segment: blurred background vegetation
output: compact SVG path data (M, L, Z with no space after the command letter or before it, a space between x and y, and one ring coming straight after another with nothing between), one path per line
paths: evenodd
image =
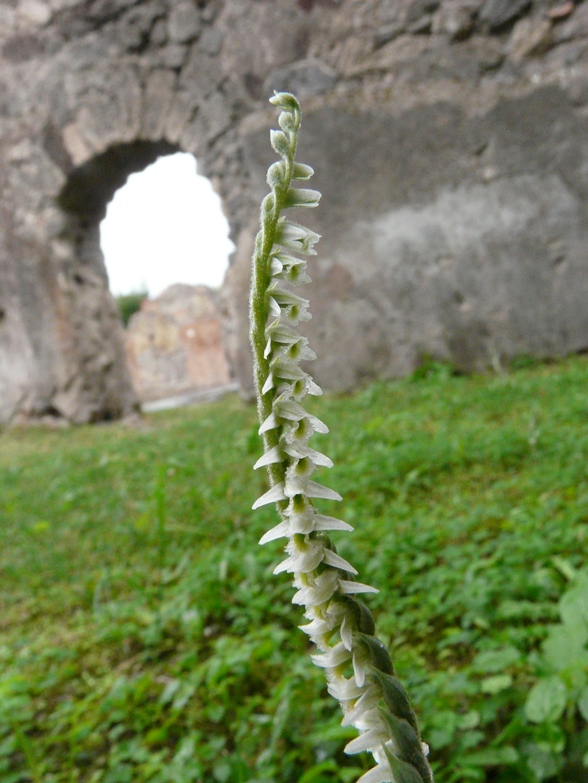
M121 319L125 327L127 326L131 317L140 310L142 302L149 296L146 290L142 290L126 294L122 294L114 297L118 307Z

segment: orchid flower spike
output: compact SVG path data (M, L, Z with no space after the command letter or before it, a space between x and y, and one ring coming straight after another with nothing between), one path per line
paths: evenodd
M316 358L307 341L296 329L297 323L309 319L308 301L291 290L310 281L305 257L316 255L314 248L320 235L282 216L283 210L295 207L317 207L321 195L315 190L292 186L292 182L309 180L313 173L312 167L294 161L301 118L299 101L290 93L276 93L269 101L280 110L279 129L271 131L271 145L281 159L269 167L267 180L271 190L261 206L261 227L255 242L250 305L251 339L254 358L254 371L264 452L254 468L267 467L271 488L255 502L253 509L275 502L282 521L262 537L260 544L287 537L286 559L275 568L273 573L291 572L296 590L292 602L303 606L308 623L300 627L318 648L312 658L317 666L324 668L329 692L342 704L344 725L354 726L360 734L344 748L349 755L369 750L376 763L357 783L432 783L433 777L427 759L428 748L421 742L417 722L406 692L397 677L387 649L376 636L373 615L357 595L378 592L375 588L356 580L357 570L338 554L330 535L335 531L352 531L351 526L342 520L321 514L314 502L320 499L342 500L337 492L313 479L317 468L333 466L331 460L308 444L314 432L328 433L326 425L303 408L306 395L321 395L321 389L299 363Z

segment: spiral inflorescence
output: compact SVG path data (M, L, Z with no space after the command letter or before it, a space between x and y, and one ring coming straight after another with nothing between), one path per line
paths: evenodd
M271 191L261 204L261 227L255 242L250 315L256 389L265 452L254 468L267 467L271 486L252 508L275 502L281 517L280 523L261 538L261 544L287 537L286 559L275 568L273 573L292 572L296 591L292 603L303 605L308 623L301 627L318 649L312 661L325 670L329 692L342 704L344 725L353 725L360 734L344 748L348 754L371 751L377 765L363 775L357 783L432 783L433 779L415 717L406 692L396 676L388 650L375 634L375 622L369 609L356 595L379 591L356 580L357 570L337 553L329 534L334 531L351 531L353 527L341 520L318 513L315 499L342 500L339 494L313 479L316 468L333 466L331 460L308 444L314 432L328 433L327 425L305 410L303 402L307 395L321 395L321 389L299 363L316 358L307 341L295 327L309 318L308 302L290 289L310 282L305 256L317 255L314 247L320 235L281 216L285 208L318 206L320 192L291 186L293 181L309 179L313 173L311 167L295 162L297 135L301 123L300 106L295 96L278 92L270 101L281 110L278 129L271 132L271 145L281 158L269 168L267 178Z

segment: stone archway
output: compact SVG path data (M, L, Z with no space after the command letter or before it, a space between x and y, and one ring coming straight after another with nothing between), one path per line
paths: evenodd
M217 90L219 74L214 57L214 37L206 45L206 13L190 2L168 4L123 2L118 4L65 3L65 10L56 14L55 22L67 36L57 57L43 58L49 69L36 87L49 90L38 105L28 104L15 129L3 126L3 147L10 150L4 162L4 206L0 244L0 308L4 313L0 333L0 421L49 415L61 416L75 423L122 417L139 407L126 365L118 314L110 294L99 241L99 226L108 201L131 173L141 170L159 156L180 150L196 154L214 147L215 138L232 122L234 96L229 87ZM101 52L114 27L137 41L160 24L168 25L170 41L164 48L164 62L153 62L152 52L141 55L133 45L123 45L117 55L105 60ZM36 67L40 53L33 44L34 36L14 35L4 42L2 51L12 68L16 88L19 73ZM190 50L189 44L201 36L206 47ZM178 74L180 59L184 62L183 76ZM240 212L233 209L233 227ZM68 63L59 62L60 53Z
M100 243L100 224L105 215L108 202L131 174L142 170L161 156L178 151L178 147L165 141L151 142L139 140L114 146L72 170L56 201L66 219L59 240L74 249L76 263L71 272L75 293L70 306L70 354L74 354L77 367L73 368L72 380L57 394L53 404L59 414L73 421L118 418L138 409L138 400L130 382L117 310L109 292L107 275ZM86 388L81 390L77 386L83 376Z
M588 197L588 1L563 5L554 11L546 0L512 3L501 0L29 0L10 0L0 5L0 422L47 413L82 422L123 415L136 405L122 358L120 337L97 250L96 217L116 182L158 150L179 149L193 154L222 199L237 250L224 287L227 343L233 370L244 389L251 384L246 322L249 257L270 153L266 130L275 117L265 102L272 89L293 89L304 100L305 116L300 156L317 170L315 186L324 192L322 207L308 219L324 237L313 270L313 318L307 331L319 356L315 377L325 388L349 388L375 375L393 376L411 372L425 352L471 370L522 352L552 357L588 347L588 219L585 207Z
M246 247L257 220L241 138L243 122L261 112L267 126L265 93L284 76L283 68L310 55L311 29L324 30L338 10L335 0L307 1L177 0L10 0L0 8L0 183L0 324L0 422L52 413L79 423L124 415L137 405L122 359L120 334L105 280L97 240L98 216L116 185L158 151L177 149L193 154L221 197L237 247ZM317 62L307 71L317 83L309 91L323 93L334 85L332 68ZM232 330L235 364L246 378L249 361L242 359L244 339L238 326ZM240 310L231 297L226 307L229 321Z

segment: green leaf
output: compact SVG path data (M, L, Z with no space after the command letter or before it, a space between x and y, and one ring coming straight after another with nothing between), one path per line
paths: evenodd
M578 578L573 587L564 593L559 602L559 609L560 615L564 624L572 626L576 626L579 624L585 628L588 628L588 577L584 572Z
M542 781L553 777L558 771L561 766L561 760L553 753L535 744L531 744L525 749L526 761L528 766L536 776L537 780Z
M499 675L495 675L484 679L481 684L481 688L482 692L494 695L508 688L512 685L512 676L509 674L501 674Z
M475 710L472 710L467 713L459 718L458 728L461 730L466 730L475 728L479 725L480 721L480 716L479 712Z
M460 720L455 712L447 710L440 710L432 715L431 722L431 727L426 730L426 739L433 749L439 749L450 744L454 736Z
M501 649L482 652L477 655L472 664L472 669L477 672L484 673L495 673L500 672L519 661L521 656L520 652L514 647L508 646Z
M583 718L588 721L588 687L585 687L580 694L577 704L579 710Z
M515 764L519 759L519 755L516 749L511 746L496 748L488 748L465 756L461 758L462 763L472 766L493 766Z
M565 685L558 676L552 676L541 680L533 687L528 696L525 705L525 713L528 719L534 723L551 722L557 721L561 716L566 705L567 693Z
M306 771L299 780L298 783L321 783L325 780L324 773L327 772L337 772L337 766L333 760L327 760L314 766Z
M542 648L545 661L554 671L562 671L577 663L582 664L588 660L588 655L585 649L585 645L588 638L588 631L583 624L579 623L575 625L557 625L550 628L547 639L543 643Z

